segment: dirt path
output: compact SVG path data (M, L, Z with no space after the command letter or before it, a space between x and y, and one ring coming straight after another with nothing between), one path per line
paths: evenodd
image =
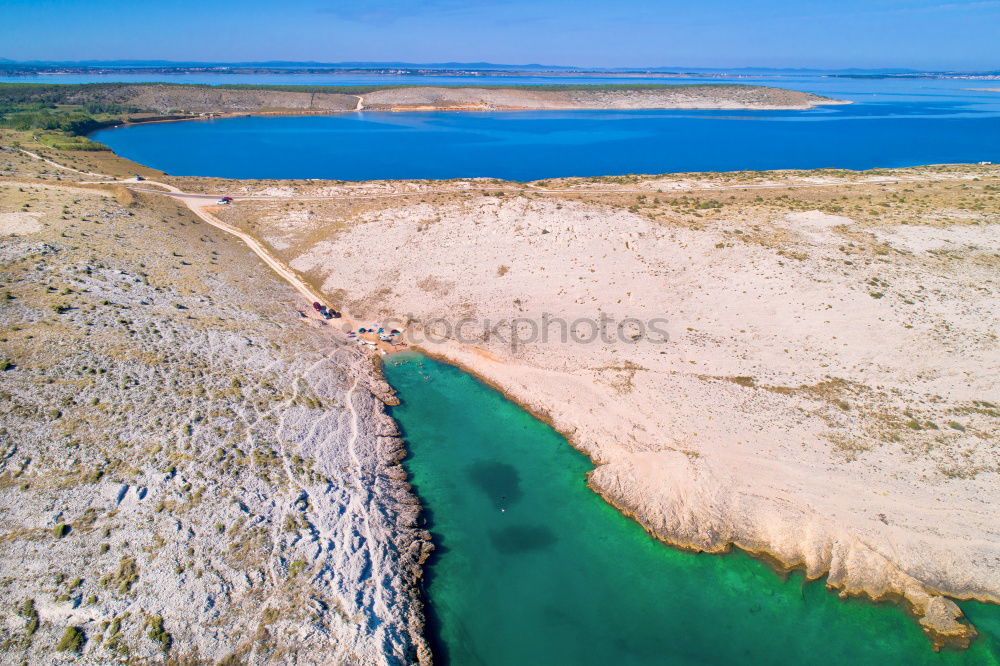
M296 273L268 251L262 244L248 234L224 222L205 209L206 205L200 197L194 197L178 191L169 193L169 195L183 202L202 220L223 231L240 239L267 265L284 280L292 286L310 305L314 302L324 302L323 296L299 278ZM346 319L345 323L354 323ZM163 192L159 194L168 194Z
M149 188L133 187L133 191L170 195L183 202L200 218L211 225L239 238L266 264L294 288L310 303L323 302L323 298L279 260L266 250L262 245L249 235L225 223L204 209L207 204L204 200L215 198L209 195L201 195L186 193L174 186L156 181L140 181L135 178L120 180L111 175L85 171L66 166L27 150L20 149L22 153L58 168L103 179L99 181L89 181L82 184L123 184L143 182L165 188L166 192Z
M92 172L84 171L63 165L30 151L21 148L20 151L25 154L37 160L39 160L57 168L99 178L114 179L115 177L107 174L103 174Z
M171 193L153 190L141 190L166 195L184 202L198 217L215 227L242 240L259 258L292 287L307 301L308 307L304 308L305 317L327 323L312 307L313 302L325 303L324 297L299 277L296 272L272 254L258 241L248 234L222 221L206 209L207 204L201 196L184 193L176 188L160 183L156 183L172 189ZM348 329L358 329L359 323L344 309L333 330L342 332ZM385 342L378 342L372 351L387 354L403 351L408 347L404 344L400 347Z

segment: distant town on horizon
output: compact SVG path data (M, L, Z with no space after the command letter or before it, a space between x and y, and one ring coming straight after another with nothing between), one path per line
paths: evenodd
M41 60L19 60L0 58L0 70L9 74L58 72L69 69L95 72L108 69L119 71L169 71L178 73L209 70L216 71L274 70L329 71L366 70L374 71L401 70L412 72L432 70L444 72L510 73L529 72L562 73L631 74L750 73L815 73L835 75L900 76L1000 76L1000 69L990 70L921 69L899 68L859 68L855 67L833 68L737 66L727 67L671 66L650 66L610 67L581 65L515 64L484 62L433 62L423 63L403 61L345 61L333 62L277 60L245 61L179 61L152 59L119 59L109 60L87 59L71 61Z

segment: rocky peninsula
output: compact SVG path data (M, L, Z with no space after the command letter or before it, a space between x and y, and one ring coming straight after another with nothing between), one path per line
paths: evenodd
M444 183L245 183L241 192L269 198L240 201L223 215L259 238L347 312L374 320L397 318L421 347L480 376L559 429L595 461L590 486L664 541L697 551L720 552L736 546L820 578L843 595L902 600L936 646L966 644L976 633L950 598L1000 601L995 569L1000 535L992 508L1000 499L998 366L997 199L1000 171L989 165L850 172L828 171L613 177L516 184L467 181ZM377 265L379 279L355 278Z
M150 185L123 179L134 172L163 181L223 223L245 234L354 321L397 320L413 344L471 370L559 429L595 462L590 486L664 542L711 553L740 547L784 568L799 568L843 595L898 601L915 616L935 647L967 645L977 635L952 598L1000 602L995 572L1000 536L994 516L1000 468L998 395L997 166L958 165L858 172L832 170L562 179L523 184L478 180L343 183L169 178L111 155L9 146L0 162L3 194L5 412L0 492L8 528L0 546L21 573L3 580L18 605L6 615L5 650L34 659L68 641L95 662L113 655L226 657L336 654L361 663L428 661L417 589L429 545L399 462L401 444L379 405L393 399L366 356L304 310L302 299L232 239ZM610 320L610 340L580 329ZM228 628L235 642L204 629L209 621ZM221 191L235 198L231 205L212 206ZM544 340L536 332L557 320Z

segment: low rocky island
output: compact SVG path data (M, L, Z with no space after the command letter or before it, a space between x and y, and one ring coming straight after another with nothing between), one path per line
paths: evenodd
M169 84L91 84L56 86L33 84L6 84L0 87L0 96L24 103L55 103L127 111L126 116L147 113L170 115L206 114L327 113L358 111L465 110L736 109L805 109L824 104L840 104L844 102L809 93L764 86L725 84L670 85L666 84L585 86L564 85L471 87L430 86L364 87L330 86L216 86Z

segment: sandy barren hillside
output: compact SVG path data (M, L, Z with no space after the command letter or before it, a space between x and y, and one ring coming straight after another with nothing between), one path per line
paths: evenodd
M2 169L48 180L11 176L0 182L0 593L0 662L53 663L80 653L85 664L122 661L190 663L408 663L428 659L416 586L429 537L415 527L419 510L399 468L400 442L379 398L388 392L366 356L335 343L328 328L299 316L297 296L242 247L165 198L136 199L122 189L94 189L58 182L67 172L5 150Z
M865 173L822 172L570 180L488 190L488 183L458 182L439 185L386 183L352 186L247 186L246 191L345 197L334 200L243 201L224 214L262 238L356 317L404 319L412 339L427 339L422 327L439 317L452 326L449 339L424 348L469 368L553 423L596 461L591 486L664 540L695 549L721 552L734 544L802 568L848 594L904 599L935 643L963 643L975 634L947 596L1000 601L1000 529L994 509L1000 500L1000 315L1000 174L995 167L941 167ZM512 318L525 340L546 314L570 322L570 339L562 343L555 323L548 341L510 342ZM667 319L667 343L642 336L633 322L614 335L622 319ZM572 331L585 341L601 316L611 317L614 342L574 342ZM455 326L464 318L463 340L456 339Z

